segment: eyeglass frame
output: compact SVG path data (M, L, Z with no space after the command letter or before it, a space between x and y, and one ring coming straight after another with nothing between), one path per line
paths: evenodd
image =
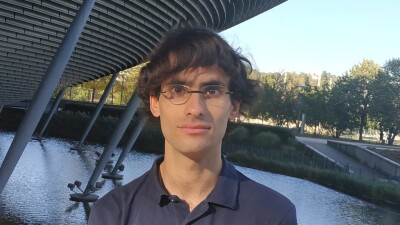
M174 87L178 86L179 87L183 87L184 94L189 94L187 98L181 103L176 104L176 103L173 102L174 97L169 97L166 95L167 91L168 90L161 90L159 93L161 94L173 104L176 105L182 105L186 103L190 98L192 94L193 93L197 93L202 94L203 98L208 93L204 92L210 87L215 87L224 88L228 91L224 92L221 92L221 96L226 94L231 95L235 93L233 91L229 91L227 87L225 85L217 84L211 84L202 86L199 90L193 90L190 86L182 84L177 84L171 83L173 84L168 84L164 86L164 88L167 86L171 86L171 89L169 90L170 92L173 88ZM171 96L173 95L172 93Z

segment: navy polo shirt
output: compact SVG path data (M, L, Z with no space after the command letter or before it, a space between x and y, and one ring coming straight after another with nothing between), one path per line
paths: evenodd
M203 201L191 212L186 204L180 200L178 196L170 196L162 186L160 182L158 170L160 164L164 158L158 158L154 163L151 169L138 178L125 185L112 190L93 204L89 218L89 225L183 225L190 224L197 225L222 224L237 225L297 225L295 206L285 197L277 192L250 179L234 168L234 166L223 158L223 167L216 186L204 201Z

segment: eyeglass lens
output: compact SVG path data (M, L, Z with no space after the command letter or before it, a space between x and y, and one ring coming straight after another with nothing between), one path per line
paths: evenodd
M215 105L223 103L227 99L226 94L231 94L225 86L219 85L207 85L200 88L200 90L193 90L189 87L185 85L175 84L166 85L161 92L171 103L178 105L186 103L190 97L192 93L197 93L202 94L207 104Z

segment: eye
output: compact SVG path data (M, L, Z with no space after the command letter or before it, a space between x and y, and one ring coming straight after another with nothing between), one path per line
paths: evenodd
M181 85L173 85L172 87L171 85L170 91L172 95L182 95L186 93L187 92L185 86Z
M203 93L210 96L217 96L221 94L222 92L222 88L221 86L217 86L211 85L213 86L207 86L203 87Z

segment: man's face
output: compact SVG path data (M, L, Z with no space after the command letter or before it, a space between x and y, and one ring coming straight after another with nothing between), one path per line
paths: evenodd
M187 102L176 104L175 100L171 99L167 94L160 94L159 99L155 96L150 96L150 110L155 117L160 117L161 128L165 139L165 152L171 151L174 153L181 154L192 158L207 157L207 155L219 156L220 152L222 139L225 133L228 120L234 118L237 114L239 110L239 103L235 101L231 101L230 95L225 93L216 98L205 95L201 93L190 93ZM162 84L161 91L170 90L171 85L176 84L182 84L190 88L190 90L198 91L208 85L220 85L226 87L228 92L230 78L216 65L209 67L203 67L185 70L170 77ZM215 94L215 89L207 89L207 93ZM174 93L181 93L182 89L173 89Z

